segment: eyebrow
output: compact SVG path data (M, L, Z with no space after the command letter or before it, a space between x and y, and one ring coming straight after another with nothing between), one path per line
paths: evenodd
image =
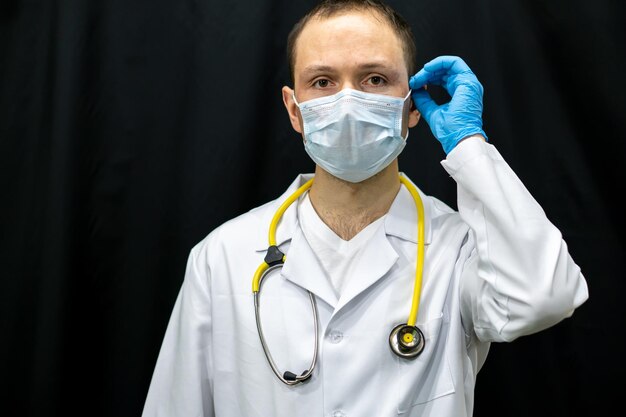
M383 70L392 72L396 73L395 69L383 62L374 62L361 63L358 67L359 70ZM323 72L328 73L335 72L335 69L331 66L319 64L314 64L303 69L302 73L306 75Z
M330 72L334 72L334 71L333 67L325 65L312 65L303 69L302 73L307 75L309 74L325 72L327 73Z
M367 70L380 69L388 71L394 71L395 73L395 69L383 62L368 62L370 63L365 63L361 65L359 65L359 69Z

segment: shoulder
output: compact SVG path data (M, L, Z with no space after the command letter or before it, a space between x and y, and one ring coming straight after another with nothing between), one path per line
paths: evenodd
M193 247L191 252L196 255L212 252L226 250L241 250L243 251L266 245L263 239L263 230L267 230L272 214L278 206L278 200L273 200L233 218L225 222L214 229Z
M458 211L454 209L439 199L434 197L428 197L431 213L432 244L437 247L446 248L446 250L451 251L459 256L463 252L462 248L472 242L471 235L471 230L468 224L463 220Z
M464 240L469 228L458 212L441 200L420 190L409 178L405 176L415 187L423 204L424 212L424 221L426 244L436 243L448 246L454 245L451 239L458 240L460 235L460 242ZM388 233L412 242L417 242L415 225L420 223L417 217L416 202L406 187L402 187L390 209L388 219L386 223Z
M431 218L431 223L434 230L437 230L444 226L448 227L453 226L467 226L460 216L459 212L441 200L433 196L428 196L427 199L429 205Z
M302 174L297 176L284 193L279 197L225 222L213 230L192 248L192 254L210 253L225 257L225 252L247 254L256 251L267 249L268 241L268 232L271 220L282 202L301 184L310 178L310 174ZM286 212L279 228L279 234L283 233L284 224L292 222L292 213Z

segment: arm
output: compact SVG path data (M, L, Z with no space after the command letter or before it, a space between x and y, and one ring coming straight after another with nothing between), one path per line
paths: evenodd
M475 332L481 341L510 341L520 336L542 330L571 315L575 309L588 298L587 286L578 266L573 261L558 229L549 222L541 208L493 146L485 142L487 137L482 129L482 86L464 61L457 57L444 56L432 60L410 80L414 102L448 155L442 165L457 182L459 213L471 230L468 242L474 249L464 266L461 285L461 314L466 331L470 334ZM437 105L423 87L429 84L440 85L446 89L452 98L449 103Z
M161 348L152 379L142 416L147 417L155 417L214 416L212 386L211 337L212 322L211 317L210 278L202 243L191 251L188 261L184 281L173 310Z
M520 336L537 332L547 328L570 316L588 297L587 286L579 268L572 259L560 232L547 218L542 209L494 147L481 140L471 137L459 144L442 164L457 183L459 214L470 227L474 251L466 263L461 282L461 301L463 322L468 334L473 330L481 341L511 341Z

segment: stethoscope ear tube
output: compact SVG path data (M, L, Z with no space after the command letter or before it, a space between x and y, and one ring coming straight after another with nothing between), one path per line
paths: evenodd
M272 358L266 343L262 329L259 310L261 282L270 271L283 267L285 260L285 255L278 249L276 239L276 229L283 214L291 204L310 188L313 182L313 177L301 186L281 204L271 221L268 236L269 246L264 261L259 266L253 276L252 287L257 328L264 353L275 375L284 383L291 386L300 384L310 378L317 361L319 334L318 313L314 295L309 291L315 326L314 355L309 369L298 375L289 371L281 373ZM392 351L401 358L410 359L417 357L423 351L425 344L424 335L416 325L420 300L425 250L425 216L423 203L416 187L407 179L400 174L400 182L405 185L415 202L417 213L417 254L415 280L411 308L407 324L399 324L390 332L389 343Z
M314 295L309 290L308 294L310 299L313 317L314 327L314 352L312 361L308 369L298 376L294 372L286 371L281 374L268 349L262 328L260 314L260 292L263 279L267 274L276 269L283 267L283 263L278 263L267 268L261 275L258 283L259 285L258 290L253 293L254 297L254 302L256 323L258 332L263 350L269 364L275 375L284 383L291 386L302 383L311 377L317 361L319 333L318 318L318 313Z

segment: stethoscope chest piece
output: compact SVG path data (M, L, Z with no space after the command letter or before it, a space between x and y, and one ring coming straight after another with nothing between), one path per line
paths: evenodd
M414 358L420 355L424 349L425 341L424 336L420 329L416 326L411 326L407 324L398 324L391 332L389 338L389 343L392 351L400 357L408 359Z

